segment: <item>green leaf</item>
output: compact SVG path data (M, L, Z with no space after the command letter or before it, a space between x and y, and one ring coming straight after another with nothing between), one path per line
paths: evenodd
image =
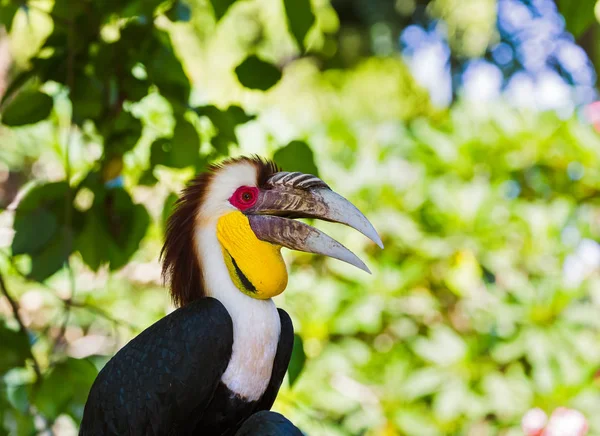
M559 10L565 19L567 30L572 33L575 38L579 38L596 20L594 11L596 0L581 0L577 1L567 0L559 0L558 3Z
M0 10L0 26L4 25L7 31L10 32L11 30L14 17L19 8L19 3L11 1L5 5L1 5Z
M65 201L69 188L66 182L56 182L37 186L31 189L19 203L16 210L14 224L15 236L12 243L12 250L14 255L27 254L31 256L32 266L29 278L42 281L60 269L72 251L71 239L80 214L72 208L72 228L68 229L63 227L65 218Z
M57 202L64 199L69 187L65 181L38 185L29 190L26 195L22 198L17 207L17 212L27 213L34 211L40 207L53 208Z
M148 168L141 174L141 175L138 181L138 184L142 186L154 186L158 181L158 180L154 175L153 168L152 166Z
M7 105L2 114L2 123L11 127L33 124L43 120L49 116L53 106L53 101L51 97L46 94L39 91L28 90L20 93Z
M71 20L78 16L83 12L84 8L82 4L78 2L74 2L70 0L55 0L54 5L52 11L53 17L57 17L64 20Z
M47 243L41 251L38 251L31 255L31 261L32 267L28 278L42 282L61 269L64 264L73 250L73 243L74 233L72 228L61 227L51 240Z
M226 116L230 118L230 124L234 127L240 124L243 124L250 121L255 119L257 117L254 115L250 115L246 114L242 108L238 106L233 105L229 106L225 112Z
M177 21L186 22L190 21L191 17L191 9L187 4L180 0L179 0L174 3L174 5L166 12L166 16L172 21Z
M0 353L0 376L12 368L25 366L26 359L31 356L28 338L25 334L20 331L15 331L8 328L0 321L0 342L2 345L2 353Z
M131 221L126 226L128 230L127 234L117 236L113 234L113 239L115 243L109 245L110 270L116 270L125 266L138 249L142 240L147 232L150 222L150 217L145 207L139 204L135 204L131 203Z
M149 87L149 82L144 79L139 79L131 75L126 75L122 80L122 91L126 94L128 101L136 102L148 95Z
M129 18L138 17L142 19L148 19L152 17L156 9L162 2L159 0L137 0L139 1L117 2L99 2L101 6L107 8L106 12L108 16L112 13L119 13L122 18Z
M150 166L153 168L157 165L171 166L171 156L172 144L170 139L164 138L158 138L152 143L151 148ZM154 178L153 174L149 174L153 177Z
M199 159L200 141L198 133L194 126L182 116L176 117L176 123L172 138L159 138L151 145L151 167L158 165L162 165L175 168L183 168L196 165Z
M236 0L210 0L213 7L214 13L217 21L218 21L224 16L227 11Z
M308 145L304 142L295 140L275 152L274 156L274 160L284 171L297 171L314 175L318 177L319 175L318 169L314 161L314 156L312 151Z
M94 365L87 359L79 359L69 358L65 361L57 364L52 370L49 375L45 376L39 388L34 394L33 399L33 403L44 416L52 421L61 414L65 413L71 415L76 422L81 420L85 403L90 389L97 375L97 371Z
M5 398L6 394L4 389L0 387L0 436L9 436L9 432L5 425L6 418L8 414L9 414L11 410L11 406L7 399Z
M288 368L288 372L290 388L295 383L304 367L306 359L306 356L304 351L302 338L298 335L294 333L294 340L292 353L289 364Z
M150 222L150 217L144 206L138 204L134 204L128 192L121 188L109 189L103 188L95 192L94 205L86 212L84 225L76 240L76 246L84 261L91 269L96 270L103 264L108 263L113 271L124 266L138 249L141 241L145 235Z
M188 102L191 86L188 78L179 59L175 53L169 36L166 32L156 30L152 35L152 43L156 47L147 54L148 58L144 63L147 68L148 79L157 85L162 95L169 100L175 109L186 106Z
M103 85L101 81L95 77L89 77L85 75L76 76L74 87L70 94L70 98L72 102L73 119L77 124L81 124L86 119L94 119L101 115L103 108Z
M176 123L171 142L172 146L171 157L171 166L178 168L183 168L187 166L194 165L199 156L200 142L198 133L194 126L182 116L176 118Z
M312 9L310 0L283 0L287 18L288 27L292 35L293 35L301 50L305 50L304 40L308 32L315 22L315 16Z
M9 407L4 410L4 412L0 406L0 435L23 436L34 436L38 434L35 427L34 416L29 413L23 413L13 408ZM5 427L1 427L3 423Z
M89 210L86 217L86 221L84 227L81 232L76 241L76 248L80 253L85 263L94 271L98 271L101 265L109 262L107 242L108 234L101 221L101 216L94 210ZM103 239L105 242L101 243Z
M214 106L210 105L196 108L193 110L200 116L205 116L209 118L213 125L217 129L217 133L212 139L212 143L219 155L227 155L229 144L238 144L238 139L235 132L235 128L239 125L247 122L256 118L254 115L248 115L238 106L231 106L222 111Z
M28 213L16 213L13 227L15 234L12 244L12 251L13 255L30 254L37 252L47 244L55 233L58 227L57 219L55 215L42 207L32 212Z
M6 397L11 406L20 412L25 414L29 412L30 401L30 397L32 389L32 384L17 384L7 387L7 395Z
M17 92L25 83L35 75L35 69L30 69L25 71L20 72L10 83L7 87L0 101L0 105L2 105L11 98L12 98L13 94Z
M129 151L134 147L141 136L143 127L142 122L130 113L122 110L117 117L109 121L103 125L101 131L105 137L105 144L106 154L113 156L117 155L121 155Z
M269 89L277 83L281 79L282 75L281 71L274 65L259 58L255 55L251 55L234 69L240 83L247 88L265 91Z
M14 254L29 254L31 258L31 270L29 277L35 280L42 281L49 277L61 268L73 249L73 236L79 227L81 213L71 207L71 224L69 228L65 227L66 221L66 206L65 202L69 188L66 182L56 182L37 186L31 189L20 202L17 207L14 226L15 232L12 248Z
M44 82L53 80L61 83L65 81L66 74L67 55L65 49L58 49L48 57L37 57L32 59L31 62L34 70L39 78L40 82Z

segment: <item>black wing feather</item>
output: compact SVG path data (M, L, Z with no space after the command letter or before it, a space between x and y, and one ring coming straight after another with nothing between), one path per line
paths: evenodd
M230 360L233 340L233 330L231 318L223 305L214 298L202 298L179 309L152 325L131 341L110 360L100 373L93 385L86 404L80 432L81 436L102 435L167 435L184 434L193 428L212 398L217 385Z
M235 434L235 436L303 436L301 431L290 421L282 415L278 413L269 411L261 411L254 414L246 420L240 428Z

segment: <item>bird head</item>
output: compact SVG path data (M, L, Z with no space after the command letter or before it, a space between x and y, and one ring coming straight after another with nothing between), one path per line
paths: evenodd
M213 296L218 288L224 286L224 274L240 292L257 299L268 299L283 292L287 284L287 270L281 255L281 247L333 257L349 263L367 272L368 268L359 258L341 244L317 229L293 218L312 218L345 224L359 231L383 248L381 240L370 222L355 206L334 191L324 182L314 175L280 171L274 163L256 157L250 158L245 157L227 160L220 164L210 166L207 171L196 177L183 191L168 221L165 242L161 255L163 262L163 276L170 281L173 300L179 306L206 295ZM216 271L224 271L220 277Z

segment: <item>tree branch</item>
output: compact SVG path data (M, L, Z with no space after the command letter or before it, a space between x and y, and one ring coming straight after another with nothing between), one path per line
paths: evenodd
M22 333L29 337L29 332L22 319L19 313L19 307L17 303L14 299L9 292L7 288L3 277L0 272L0 289L2 293L8 301L11 307L13 315L17 322ZM30 354L32 359L34 371L35 371L38 383L42 379L42 375L39 363L38 362L33 353L30 345Z
M72 296L68 299L59 298L55 289L43 282L38 284L49 290L52 296L58 299L66 305L68 304L71 308L77 308L87 310L96 314L102 317L115 325L124 326L133 331L136 331L139 327L125 320L115 318L106 311L96 306L89 304L75 301ZM20 271L11 256L1 251L0 252L5 257L16 274L25 280L30 280L27 275Z
M89 304L71 301L69 303L71 307L83 309L96 314L110 322L115 325L127 327L130 330L135 331L139 328L134 325L127 321L120 319L114 317L104 310L98 307Z

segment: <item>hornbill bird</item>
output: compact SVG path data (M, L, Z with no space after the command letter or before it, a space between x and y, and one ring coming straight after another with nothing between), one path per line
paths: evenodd
M171 294L177 309L145 330L119 351L103 368L92 386L84 411L80 435L290 435L302 433L281 415L269 412L286 372L293 345L293 327L288 313L275 307L272 297L282 293L288 282L287 270L280 251L282 247L329 256L349 263L369 272L365 264L344 246L320 231L292 218L314 218L345 224L358 230L382 247L381 239L366 217L346 199L332 191L326 183L313 175L279 171L275 164L257 157L241 157L211 166L184 189L168 221L164 246L161 252L163 275L170 283Z

